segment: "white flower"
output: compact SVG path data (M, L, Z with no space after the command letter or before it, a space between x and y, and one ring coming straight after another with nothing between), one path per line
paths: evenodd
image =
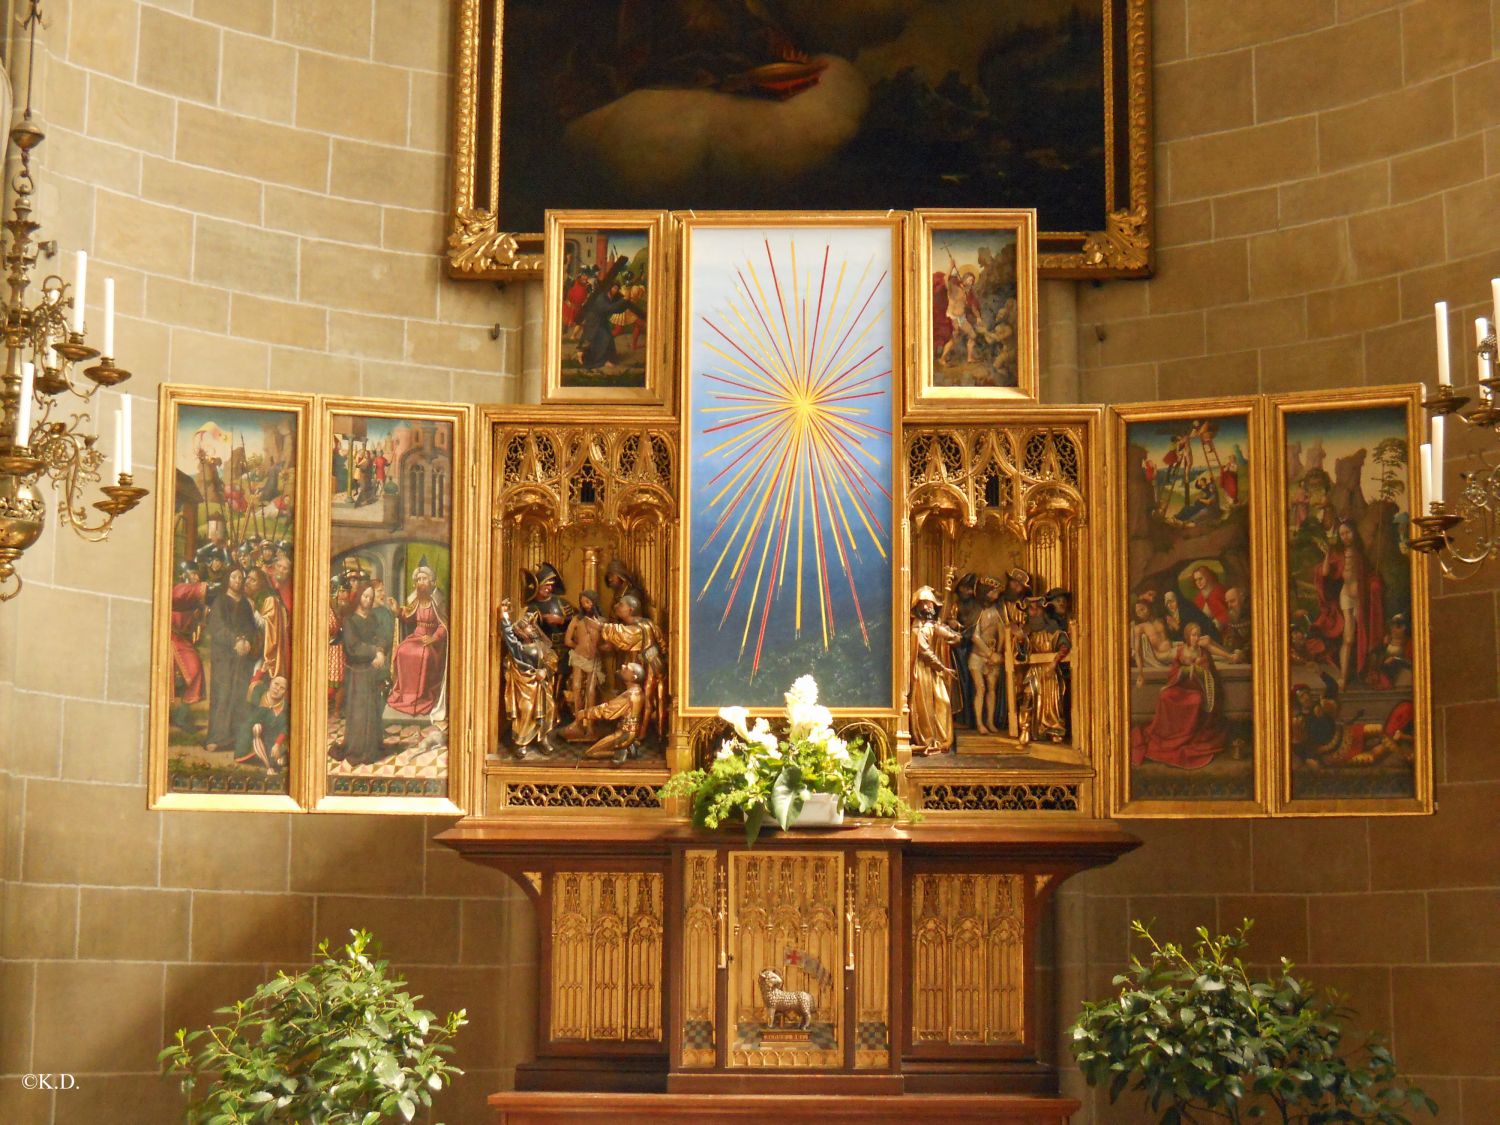
M768 730L755 730L750 732L750 739L760 745L768 756L775 757L780 757L779 742L775 735Z
M812 703L799 703L789 703L788 712L790 723L790 737L794 740L812 738L814 733L831 725L832 717L828 708Z
M727 739L721 743L721 746L716 756L718 760L723 760L734 756L735 752L734 745Z
M826 749L836 737L831 727L823 726L810 731L807 737L808 741L818 745L823 745Z
M832 759L845 763L850 757L845 741L834 735L828 743L827 750Z
M730 724L739 735L743 738L748 736L747 726L748 714L747 708L740 706L729 706L720 708L718 715L720 719Z
M792 710L794 704L815 704L818 699L818 688L814 677L809 674L798 678L785 695L788 712Z

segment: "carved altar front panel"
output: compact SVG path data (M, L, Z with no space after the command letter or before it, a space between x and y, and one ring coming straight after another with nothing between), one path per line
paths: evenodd
M831 851L731 852L729 858L729 928L728 1017L733 1026L727 1065L733 1068L838 1068L844 1065L843 1025L845 952L844 855Z
M915 875L912 885L911 922L911 1040L914 1045L979 1046L1022 1043L1025 1037L1025 876L1017 874L934 873Z
M550 1038L555 1041L618 1042L659 1042L662 1037L662 875L637 871L561 871L553 875L550 948L552 985L550 1000Z
M890 1063L890 863L888 853L881 851L857 852L854 867L850 872L847 910L853 924L855 983L855 1069L884 1069Z
M721 928L726 890L715 850L694 850L686 851L683 885L684 910L681 934L682 1028L681 1066L686 1067L713 1067L716 1062L716 1023L717 971L721 964Z

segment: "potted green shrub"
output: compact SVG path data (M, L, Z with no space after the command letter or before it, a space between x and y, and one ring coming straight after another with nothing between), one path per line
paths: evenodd
M1423 1092L1400 1079L1391 1051L1377 1035L1346 1048L1342 1023L1352 1014L1334 993L1320 993L1292 974L1293 965L1283 957L1280 972L1265 980L1252 978L1238 954L1248 946L1249 919L1234 934L1212 937L1200 926L1191 954L1173 943L1157 943L1144 923L1132 922L1133 932L1151 947L1146 961L1133 957L1128 973L1113 978L1120 994L1106 1001L1088 1003L1070 1031L1070 1048L1090 1086L1108 1085L1111 1104L1128 1089L1141 1094L1163 1125L1223 1120L1234 1122L1262 1120L1316 1124L1342 1122L1409 1123L1406 1111L1436 1113L1437 1107Z
M432 1013L418 1008L400 976L393 976L367 931L355 931L339 955L332 954L326 940L319 945L319 962L295 976L282 972L242 1000L216 1011L230 1017L225 1024L195 1031L177 1030L175 1042L159 1054L165 1073L177 1075L189 1105L185 1120L192 1125L247 1125L270 1122L295 1122L319 1125L376 1125L430 1115L431 1095L462 1072L448 1063L452 1037L466 1022L463 1009L437 1021Z
M708 768L676 773L660 791L660 797L687 797L694 825L712 829L733 818L744 819L747 842L752 845L768 819L780 827L832 827L841 824L846 807L868 816L915 816L893 789L898 767L881 763L875 751L858 738L846 741L833 730L831 712L818 703L818 687L812 675L801 676L785 694L787 721L785 737L777 735L763 716L752 720L745 707L724 707L718 714L732 728Z

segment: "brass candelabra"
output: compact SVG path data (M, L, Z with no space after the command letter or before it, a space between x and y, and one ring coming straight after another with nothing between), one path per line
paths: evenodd
M31 153L46 136L32 116L31 83L42 0L32 0L21 23L30 33L25 113L8 136L19 158L10 217L3 225L8 234L4 252L7 290L0 313L6 355L0 404L0 602L15 597L22 585L14 565L43 531L46 510L41 483L47 477L58 496L58 519L88 541L106 539L116 517L136 507L148 491L134 484L128 453L130 434L122 428L114 483L100 486L103 498L91 503L99 516L90 515L85 490L102 479L104 459L87 409L101 388L118 386L131 376L113 359L113 283L107 283L105 347L103 353L85 340L82 312L86 260L80 253L77 283L72 286L55 273L42 276L34 302L28 296L41 259L56 257L56 243L36 240L41 225L33 219Z
M1476 467L1461 470L1459 495L1452 504L1433 498L1427 504L1427 515L1414 517L1410 546L1434 556L1446 576L1459 580L1472 576L1489 559L1500 556L1500 440L1475 454ZM1474 350L1480 375L1472 385L1456 387L1444 381L1421 403L1431 419L1457 419L1467 426L1490 430L1500 439L1500 380L1493 373L1499 349L1493 325L1479 332ZM1432 464L1433 476L1442 473L1441 463Z

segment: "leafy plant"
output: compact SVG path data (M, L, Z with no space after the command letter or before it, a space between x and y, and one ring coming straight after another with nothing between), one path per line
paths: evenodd
M1292 974L1293 965L1283 957L1279 976L1269 980L1252 980L1238 954L1247 947L1252 922L1247 918L1236 933L1212 937L1200 926L1191 954L1173 943L1158 944L1145 924L1134 920L1132 930L1152 947L1145 963L1133 956L1130 971L1113 979L1122 990L1115 999L1087 1004L1070 1031L1072 1052L1090 1086L1108 1083L1111 1104L1128 1088L1143 1094L1164 1125L1223 1119L1232 1122L1265 1119L1304 1123L1369 1122L1397 1125L1410 1122L1403 1110L1436 1112L1437 1106L1420 1090L1400 1080L1390 1049L1376 1036L1345 1052L1341 1022L1352 1014L1334 993L1319 993Z
M745 821L747 843L753 845L768 816L784 829L798 816L807 798L816 792L834 795L842 805L867 815L917 817L893 790L898 767L881 763L873 749L857 738L846 742L833 730L831 712L817 703L818 689L812 676L801 676L785 695L788 724L787 737L777 737L764 717L753 720L744 707L723 707L718 713L733 729L708 768L676 773L660 791L660 797L689 797L693 824L712 829L737 815Z
M432 1093L461 1072L443 1057L454 1049L448 1041L466 1021L463 1009L437 1022L433 1013L418 1008L400 976L393 976L368 932L352 930L352 939L336 957L325 939L319 946L319 962L295 976L280 972L245 999L216 1011L231 1017L226 1024L195 1031L177 1030L175 1041L158 1055L165 1073L177 1074L189 1105L185 1120L192 1125L238 1125L292 1121L314 1125L371 1125L391 1121L412 1121L420 1109L430 1109Z

